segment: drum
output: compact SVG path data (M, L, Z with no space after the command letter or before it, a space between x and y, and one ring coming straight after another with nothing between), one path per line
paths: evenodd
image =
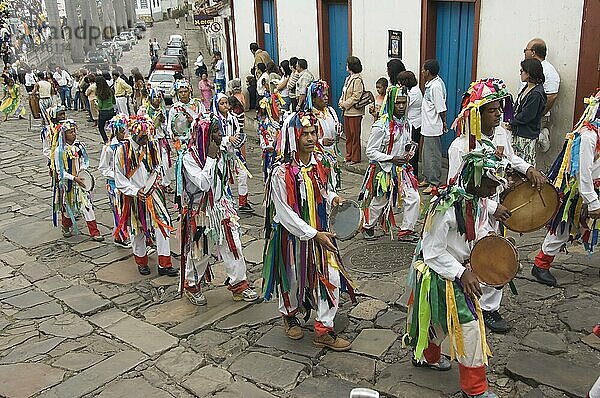
M143 192L145 196L147 196L151 195L153 191L157 188L160 182L160 178L159 171L155 170L151 172L149 177L142 191Z
M335 206L333 208L330 215L330 231L336 234L336 238L342 241L349 240L357 234L362 226L363 222L363 213L358 203L352 200L345 200L341 205Z
M517 249L509 240L503 237L495 235L488 235L477 242L471 251L470 260L471 269L482 283L495 287L502 287L513 279L516 275L519 269L519 262Z
M182 108L182 110L174 114L173 118L171 122L171 129L175 136L180 137L186 137L190 136L192 123L188 119L188 114Z
M39 96L37 95L30 95L29 98L29 105L33 119L40 119L41 117L41 112L39 104Z
M92 192L94 188L95 184L95 180L91 173L88 170L84 169L79 172L78 177L82 179L84 183L85 187L80 188L82 189L86 192Z
M543 188L540 192L536 187L532 187L528 179L523 175L515 171L507 172L508 187L501 195L501 204L507 208L513 215L503 223L511 231L522 233L531 232L540 229L549 222L556 213L560 205L559 195L553 185L548 182L544 184Z

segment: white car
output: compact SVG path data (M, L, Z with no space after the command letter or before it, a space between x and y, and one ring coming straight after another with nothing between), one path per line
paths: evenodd
M127 31L119 33L119 36L126 38L131 44L133 48L133 45L137 44L138 41L135 35L132 33L128 31Z
M118 45L124 50L122 51L129 51L132 49L132 45L130 41L126 38L121 36L116 36L113 38L113 42Z
M175 72L166 70L158 70L153 72L148 81L149 88L154 89L158 89L162 91L167 104L172 104L173 100L173 84L175 80L174 76Z

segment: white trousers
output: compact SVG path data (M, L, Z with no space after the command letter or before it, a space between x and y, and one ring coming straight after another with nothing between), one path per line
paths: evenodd
M478 321L474 319L473 321L460 325L462 333L465 354L463 357L457 356L457 360L461 365L469 367L479 367L484 365L484 359L481 338ZM445 338L447 336L439 325L432 326L434 333L434 337L430 338L430 342L439 346ZM454 344L455 353L459 350L455 341L454 338L450 344Z
M399 229L414 231L415 225L419 217L420 203L420 197L418 191L408 184L403 182L403 219ZM364 225L365 228L373 228L378 221L384 209L388 204L388 199L383 196L377 196L372 198L369 208L369 216Z
M486 285L480 284L483 293L479 300L481 307L482 311L498 311L500 307L501 302L503 293L503 289L498 289Z
M589 398L600 398L600 377L599 377L592 387L588 394Z
M238 195L244 196L248 194L248 175L245 169L241 168L238 171L237 175L238 187Z
M239 256L238 260L230 250L228 244L214 245L215 254L223 261L230 286L234 286L239 283L247 280L246 271L247 267L242 252L242 246L239 235L239 229L235 226L232 230L233 239ZM210 256L206 256L201 253L202 248L198 247L199 254L195 249L187 256L185 272L185 276L188 286L197 286L199 281L206 271L209 262Z
M116 100L116 104L118 112L126 115L129 116L129 112L127 104L128 104L128 97L124 96L122 97L117 97Z
M315 320L322 323L326 328L333 328L334 324L334 318L337 312L339 304L339 289L341 284L340 281L339 271L330 266L328 267L329 275L329 282L333 284L336 287L333 293L335 301L334 306L330 308L326 297L321 297L321 289L317 289L318 308L316 310L316 315ZM280 291L278 295L279 299L279 309L280 313L286 316L293 313L297 310L299 305L297 296L298 288L298 282L296 276L296 272L295 265L292 265L290 272L288 275L290 283L290 289L289 300L290 308L287 309Z
M170 256L170 251L169 238L170 234L167 230L167 237L165 237L161 231L157 229L156 234L156 242L157 254L160 256ZM146 256L146 235L142 232L138 232L131 241L133 250L133 254L138 257L142 257Z
M569 230L568 225L565 229L561 234L560 227L557 230L555 235L550 232L547 233L544 240L542 244L542 251L547 255L552 256L556 256L559 252L561 247L568 241L569 235Z
M162 179L161 184L162 186L166 186L170 185L171 181L171 174L172 170L169 166L169 158L167 153L167 149L165 147L161 147L161 165L163 173L162 174Z

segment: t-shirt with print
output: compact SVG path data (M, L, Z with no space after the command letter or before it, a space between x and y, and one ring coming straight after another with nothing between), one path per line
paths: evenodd
M442 79L438 75L435 78L425 84L425 90L422 102L422 118L421 135L430 137L441 136L443 133L443 122L440 113L447 111L446 102L446 88Z

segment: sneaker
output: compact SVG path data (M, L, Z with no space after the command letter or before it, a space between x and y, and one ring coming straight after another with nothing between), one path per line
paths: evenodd
M178 275L178 269L176 269L172 267L160 267L159 265L158 270L158 274L162 276L165 275L172 277L174 277Z
M239 206L239 208L238 210L243 213L251 213L253 212L253 208L249 205L251 204L246 203L246 204Z
M115 240L114 243L114 245L119 247L124 248L126 249L131 248L131 243L129 240L124 242L123 241Z
M351 346L351 342L340 337L335 333L332 330L327 333L319 336L316 334L313 340L313 344L317 347L326 347L331 349L335 351L346 351L350 350Z
M463 398L498 398L498 396L493 392L489 390L488 390L484 392L484 393L476 395L469 395L464 392L462 392L462 394Z
M151 270L150 270L149 266L142 266L138 265L138 272L142 275L149 275L151 274Z
M242 293L233 293L233 300L236 301L242 301L251 302L257 300L259 296L258 295L253 289L249 287L249 288L245 289Z
M61 228L63 237L67 238L72 236L72 232L70 228L67 228L63 227Z
M91 237L92 240L98 242L102 242L106 239L101 235L96 235Z
M414 231L410 230L400 230L397 235L399 241L414 243L418 241L420 237Z
M155 248L151 246L147 246L146 251L146 256L149 256L155 253L156 251L156 249Z
M207 304L207 300L202 291L200 291L193 293L186 289L184 289L184 295L187 297L191 304L198 306L203 306Z
M298 340L303 338L303 332L300 326L298 319L294 316L283 316L283 324L285 332L288 338L294 340Z
M507 322L504 320L498 311L483 311L483 317L485 325L493 332L498 333L507 333L511 329Z
M433 370L440 371L447 371L451 369L451 363L445 356L441 356L438 362L434 363L428 363L424 358L418 362L413 356L412 363L414 367L425 367Z
M372 241L377 240L377 237L375 235L374 228L364 228L362 234L364 239L368 241Z

